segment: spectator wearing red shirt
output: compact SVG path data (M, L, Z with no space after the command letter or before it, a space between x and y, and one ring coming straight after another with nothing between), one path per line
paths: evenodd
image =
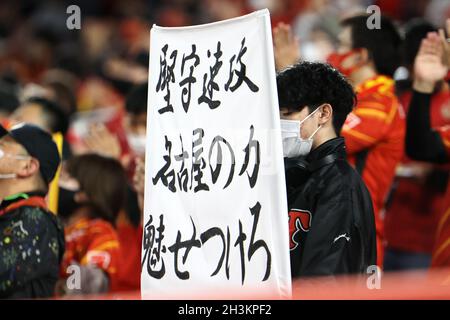
M60 274L62 278L58 287L60 293L74 294L97 293L112 291L116 288L120 256L118 235L114 227L119 211L123 208L126 194L126 175L120 163L113 159L94 154L87 154L71 158L66 162L60 178L59 209L59 215L65 222L66 251L62 262ZM70 266L80 267L80 287L69 287L66 280L74 271Z
M395 181L386 210L386 217L385 226L387 247L384 268L387 271L428 268L431 261L431 254L434 243L437 224L441 215L448 175L448 167L413 161L405 155L397 170ZM428 22L422 19L411 21L407 26L403 46L404 65L408 70L410 77L397 82L397 89L402 105L408 109L412 94L412 82L414 78L414 61L423 38L426 38L428 32L437 32L436 28ZM435 128L450 124L450 94L449 87L445 82L441 82L432 97L430 111L431 126Z
M395 94L395 87L392 77L399 64L399 51L401 39L392 21L385 17L380 17L380 28L368 28L367 23L368 15L360 15L345 19L342 23L343 29L339 36L339 45L337 53L333 54L329 57L329 62L337 68L352 81L357 93L358 102L353 112L349 114L342 130L342 135L345 139L349 160L361 175L371 194L374 209L377 233L377 265L381 267L383 263L384 241L384 205L393 181L396 167L403 155L405 120L404 112Z
M436 128L431 128L430 113L431 99L437 85L440 81L444 80L448 73L450 54L450 48L442 30L441 37L436 33L429 33L422 43L415 61L414 70L415 77L413 87L414 91L408 114L407 124L406 147L407 154L412 158L418 160L441 164L450 162L450 126L444 126ZM444 205L443 213L438 222L435 240L432 256L431 267L450 267L450 191L448 187ZM447 33L450 33L450 18L447 21ZM450 278L447 278L447 283Z
M129 185L127 195L127 206L119 215L117 222L117 230L121 246L120 255L120 266L119 270L117 291L135 291L140 289L141 259L142 237L143 232L142 223L143 186L142 184L141 193L136 193L136 186ZM125 107L126 111L124 122L126 137L132 159L128 172L129 177L137 176L143 180L143 160L145 153L146 139L147 99L148 83L143 83L133 88L126 97ZM137 167L134 165L138 163Z

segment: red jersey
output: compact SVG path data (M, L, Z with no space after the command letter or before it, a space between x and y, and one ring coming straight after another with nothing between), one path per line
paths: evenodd
M427 253L431 254L434 245L436 229L439 219L442 214L442 210L445 198L445 194L436 188L430 188L427 182L428 173L439 168L439 170L448 170L448 167L434 165L428 163L412 161L404 154L401 166L398 167L397 173L396 184L391 203L386 211L385 230L386 243L388 247L409 252L422 253ZM446 90L438 93L432 96L430 111L431 126L434 128L450 124L450 92ZM408 107L413 93L409 91L401 95L400 100L403 106Z
M119 267L117 280L117 285L115 291L121 292L130 291L140 291L141 261L142 236L143 232L142 225L136 227L124 219L121 219L124 221L117 221L117 229L120 245L120 254Z
M447 186L447 188L444 213L440 219L437 226L435 246L434 246L431 265L433 267L450 267L450 180ZM450 157L450 125L448 126L444 126L437 129L436 130L440 135L447 152L448 157Z
M405 114L395 94L394 80L386 76L379 75L357 86L356 91L358 100L357 105L347 118L342 130L342 135L345 139L349 160L361 175L371 195L374 209L377 233L377 265L382 266L384 246L383 242L384 238L383 213L384 204L394 178L396 167L403 155L405 130Z
M90 265L94 265L102 270L108 275L110 283L110 290L114 289L117 281L119 252L119 243L117 233L111 224L101 219L94 219L82 218L65 229L66 250L61 265L61 277L67 277L66 269L72 264L76 263L83 266Z

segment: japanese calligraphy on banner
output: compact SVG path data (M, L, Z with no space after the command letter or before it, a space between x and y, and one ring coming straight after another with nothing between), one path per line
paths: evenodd
M229 292L287 298L291 292L288 225L284 172L269 11L263 10L238 18L199 26L175 28L152 27L151 34L149 96L147 125L149 129L147 139L141 289L143 298L177 297L189 298L201 293Z

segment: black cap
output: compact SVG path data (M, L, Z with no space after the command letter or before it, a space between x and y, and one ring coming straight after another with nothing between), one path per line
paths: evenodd
M60 163L60 156L56 144L53 140L51 135L37 126L29 124L19 124L12 127L10 131L6 130L3 126L0 125L0 138L7 134L10 136L18 143L23 146L30 155L38 160L40 165L40 172L42 177L48 185L53 179Z

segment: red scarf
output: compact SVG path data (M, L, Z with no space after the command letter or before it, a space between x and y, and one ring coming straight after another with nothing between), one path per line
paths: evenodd
M25 206L38 207L48 211L47 205L44 197L38 196L32 196L26 199L20 200L11 204L5 208L0 210L0 216L1 216L9 212Z

